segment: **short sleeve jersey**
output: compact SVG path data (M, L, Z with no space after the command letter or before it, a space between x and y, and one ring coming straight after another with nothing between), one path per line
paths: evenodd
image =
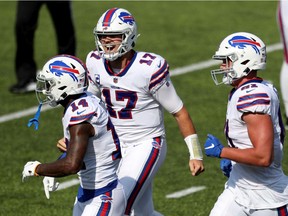
M118 73L114 73L112 69L108 65L107 61L99 57L97 51L92 51L87 56L86 63L89 73L90 85L95 85L101 90L101 98L106 104L113 123L121 140L125 142L133 142L158 136L165 134L163 115L163 109L157 100L153 96L154 92L163 85L169 85L168 77L169 75L169 66L165 59L158 55L153 53L141 52L135 52L133 58L123 70Z
M284 133L281 117L279 100L276 89L271 84L260 79L256 79L248 82L238 88L231 91L229 98L226 118L225 133L230 147L242 149L249 148L254 148L249 137L246 124L242 119L242 115L245 113L261 113L270 115L274 126L274 158L272 164L268 167L249 166L249 165L238 163L233 163L233 168L228 181L228 185L232 186L236 184L241 190L238 191L236 197L236 201L245 206L252 208L271 208L276 206L280 203L284 204L288 203L288 179L283 173L281 163L282 162ZM283 194L282 192L286 190Z
M69 127L83 122L87 122L91 124L95 131L95 135L89 139L88 147L84 159L83 168L78 173L81 186L86 189L99 189L104 187L113 181L117 179L116 171L118 167L119 161L118 159L121 157L120 148L120 143L117 135L111 122L107 111L104 104L100 99L93 95L85 92L82 97L72 102L66 109L62 120L65 139L66 139L69 146L70 136Z

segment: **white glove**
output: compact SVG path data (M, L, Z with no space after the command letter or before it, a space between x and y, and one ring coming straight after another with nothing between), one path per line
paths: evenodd
M43 182L45 194L47 199L51 198L50 197L50 193L48 192L52 192L54 191L58 188L59 184L59 182L56 182L54 177L46 177L48 176L44 177Z
M30 161L26 163L24 167L24 169L22 173L22 181L24 182L27 177L36 176L39 174L35 173L35 170L38 165L41 164L40 162L36 161Z

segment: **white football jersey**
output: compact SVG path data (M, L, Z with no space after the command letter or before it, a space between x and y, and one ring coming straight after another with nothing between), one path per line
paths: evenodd
M168 79L169 75L168 64L165 59L158 55L153 53L139 52L135 52L133 59L128 64L125 68L118 73L114 73L112 69L109 66L106 60L100 58L96 51L92 51L87 55L86 63L89 73L89 77L90 85L95 85L100 89L102 100L106 102L107 107L113 123L121 140L125 142L133 142L160 136L165 133L164 128L163 109L159 102L153 97L154 92L163 85L169 85Z
M89 138L89 142L86 153L84 157L84 164L82 169L78 172L81 187L85 189L101 189L117 179L116 172L119 164L120 152L120 143L118 137L110 120L108 112L106 110L104 103L98 98L90 93L85 93L82 97L72 102L66 109L62 120L66 144L69 144L70 137L69 130L69 126L81 123L82 122L88 122L94 127L95 135Z
M279 99L275 88L267 82L260 79L256 79L248 82L238 88L231 91L229 98L226 118L225 133L230 147L242 149L253 148L253 146L249 138L246 124L241 118L243 114L248 112L257 113L264 113L270 115L274 126L274 158L272 164L268 167L251 166L240 163L233 163L233 166L228 183L230 187L241 189L236 191L236 201L242 205L254 209L278 207L288 203L288 178L283 173L281 164L283 153L282 151L284 138L284 130L281 118Z

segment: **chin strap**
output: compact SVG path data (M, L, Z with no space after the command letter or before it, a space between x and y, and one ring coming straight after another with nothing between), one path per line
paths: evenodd
M41 102L38 107L38 109L34 117L35 118L30 119L27 125L29 127L31 127L32 124L34 124L34 130L38 130L39 124L39 120L42 104Z

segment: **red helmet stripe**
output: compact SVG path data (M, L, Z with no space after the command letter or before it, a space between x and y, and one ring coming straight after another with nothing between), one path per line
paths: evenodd
M113 8L109 10L108 10L106 14L105 15L104 19L103 20L102 26L104 27L105 26L110 26L111 18L112 20L113 15L118 8Z
M260 43L259 43L255 41L249 40L239 39L237 40L233 40L233 42L240 43L246 43L255 45L261 47Z
M77 74L79 74L79 71L76 69L74 69L66 67L53 65L50 67L54 69L59 69L60 70L69 72Z

